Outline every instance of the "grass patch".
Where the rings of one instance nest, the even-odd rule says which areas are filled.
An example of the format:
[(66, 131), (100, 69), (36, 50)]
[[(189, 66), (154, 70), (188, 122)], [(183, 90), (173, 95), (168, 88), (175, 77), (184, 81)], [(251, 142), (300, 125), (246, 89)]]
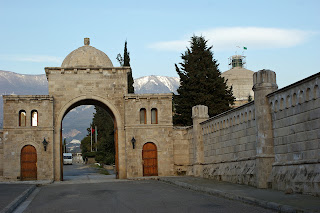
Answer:
[(108, 171), (104, 169), (100, 169), (99, 172), (100, 174), (109, 175), (111, 174), (108, 172)]
[(100, 174), (109, 175), (111, 174), (105, 169), (104, 169), (102, 165), (93, 164), (92, 166), (91, 164), (91, 167), (96, 168)]

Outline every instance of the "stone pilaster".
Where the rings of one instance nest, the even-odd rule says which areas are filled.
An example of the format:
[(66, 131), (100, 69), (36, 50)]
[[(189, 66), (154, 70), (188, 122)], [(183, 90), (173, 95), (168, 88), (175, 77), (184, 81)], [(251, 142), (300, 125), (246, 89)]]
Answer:
[(3, 155), (3, 139), (2, 141), (3, 135), (3, 133), (0, 129), (0, 176), (3, 176), (3, 160), (4, 162)]
[(257, 131), (256, 144), (256, 169), (255, 173), (256, 177), (256, 183), (258, 188), (267, 188), (267, 182), (272, 170), (272, 164), (274, 161), (274, 151), (273, 136), (272, 125), (271, 110), (266, 95), (276, 90), (277, 90), (276, 77), (276, 73), (270, 70), (261, 70), (254, 73), (253, 80), (253, 84), (255, 111), (255, 115)]
[(202, 178), (203, 174), (204, 150), (201, 126), (200, 123), (208, 119), (209, 118), (208, 111), (208, 107), (203, 105), (197, 105), (192, 108), (193, 129), (193, 138), (195, 146), (195, 157), (194, 161), (193, 172), (194, 176), (198, 176)]

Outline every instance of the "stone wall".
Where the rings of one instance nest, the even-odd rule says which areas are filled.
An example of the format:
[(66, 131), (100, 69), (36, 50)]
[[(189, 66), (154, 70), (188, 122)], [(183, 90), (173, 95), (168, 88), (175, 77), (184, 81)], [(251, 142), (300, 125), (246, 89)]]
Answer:
[(272, 122), (274, 141), (275, 162), (272, 166), (272, 188), (280, 190), (291, 190), (300, 193), (308, 193), (320, 196), (320, 87), (320, 73), (319, 73), (268, 95), (269, 102), (272, 113)]
[[(173, 143), (172, 136), (173, 132), (172, 115), (172, 94), (127, 94), (125, 97), (125, 119), (126, 147), (126, 152), (125, 152), (127, 159), (133, 159), (127, 162), (127, 178), (135, 177), (139, 177), (143, 176), (143, 164), (142, 155), (143, 145), (148, 142), (154, 143), (157, 147), (158, 173), (159, 176), (168, 176), (174, 174), (173, 167)], [(151, 109), (157, 109), (157, 123), (152, 124), (151, 119)], [(146, 123), (140, 123), (140, 109), (146, 109)], [(134, 150), (131, 140), (134, 137), (136, 141)]]
[(3, 154), (3, 132), (4, 131), (0, 130), (0, 177), (3, 176), (3, 161), (4, 163)]
[[(4, 103), (3, 142), (3, 156), (6, 160), (3, 166), (3, 179), (20, 179), (20, 157), (22, 148), (27, 145), (31, 145), (34, 146), (37, 152), (37, 179), (42, 180), (53, 180), (53, 111), (53, 99), (51, 96), (43, 95), (39, 95), (21, 96), (14, 95), (10, 96), (3, 96)], [(26, 126), (19, 126), (19, 110), (25, 110), (26, 114)], [(31, 126), (31, 110), (37, 110), (38, 114), (38, 126)], [(43, 143), (44, 137), (49, 143), (45, 152)]]
[(173, 146), (173, 151), (174, 171), (174, 175), (192, 175), (192, 169), (191, 162), (193, 162), (193, 158), (190, 155), (190, 151), (192, 151), (191, 147), (189, 143), (190, 139), (188, 138), (192, 135), (190, 131), (193, 128), (189, 127), (174, 127), (173, 129), (173, 133), (172, 140), (174, 141)]
[(254, 103), (251, 102), (247, 104), (211, 118), (208, 120), (201, 123), (203, 137), (204, 151), (204, 163), (203, 176), (206, 178), (256, 186), (255, 178), (255, 170), (256, 166), (255, 162), (256, 150), (255, 146), (256, 138), (256, 128)]
[[(197, 176), (236, 183), (250, 185), (260, 188), (273, 188), (279, 190), (287, 190), (299, 193), (320, 195), (320, 87), (320, 72), (277, 91), (276, 75), (272, 70), (262, 70), (253, 74), (254, 101), (218, 115), (199, 123), (195, 122), (200, 119), (193, 115), (193, 126), (185, 130), (189, 146), (189, 164), (190, 168), (187, 174)], [(198, 107), (194, 106), (193, 114)], [(201, 132), (197, 131), (200, 124)]]

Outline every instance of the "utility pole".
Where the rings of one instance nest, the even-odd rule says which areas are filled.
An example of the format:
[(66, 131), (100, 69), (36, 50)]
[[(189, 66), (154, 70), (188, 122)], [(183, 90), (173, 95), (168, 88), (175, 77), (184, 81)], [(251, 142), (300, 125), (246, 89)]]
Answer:
[(91, 141), (91, 153), (92, 151), (92, 126), (90, 127)]
[(95, 138), (96, 148), (96, 152), (97, 150), (97, 126), (95, 126)]

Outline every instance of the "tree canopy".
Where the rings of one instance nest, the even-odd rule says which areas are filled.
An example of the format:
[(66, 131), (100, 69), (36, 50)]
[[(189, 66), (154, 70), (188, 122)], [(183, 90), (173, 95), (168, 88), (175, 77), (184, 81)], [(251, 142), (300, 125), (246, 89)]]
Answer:
[(180, 86), (177, 91), (179, 95), (174, 95), (174, 108), (175, 110), (173, 120), (175, 125), (192, 125), (192, 107), (196, 105), (206, 105), (209, 109), (209, 116), (211, 117), (227, 110), (233, 105), (235, 99), (232, 93), (232, 87), (229, 89), (218, 68), (218, 63), (213, 57), (212, 46), (208, 47), (207, 42), (204, 37), (192, 36), (190, 43), (190, 47), (181, 55), (182, 61), (179, 65), (175, 64), (176, 70), (180, 78)]
[(97, 125), (97, 141), (98, 139), (97, 149), (98, 151), (96, 155), (96, 160), (102, 162), (106, 164), (110, 164), (114, 163), (115, 154), (114, 133), (114, 125), (113, 120), (107, 111), (100, 107), (96, 106), (95, 105), (96, 112), (94, 115), (92, 124), (94, 129)]
[[(91, 154), (91, 129), (89, 128), (87, 129), (88, 133), (86, 137), (81, 141), (81, 149), (84, 157), (87, 156), (95, 156), (96, 161), (100, 163), (109, 164), (113, 164), (115, 161), (115, 155), (114, 132), (114, 125), (113, 120), (107, 111), (100, 107), (95, 106), (95, 111), (91, 126), (94, 129), (92, 137), (93, 141), (92, 146), (93, 146), (92, 150), (97, 152)], [(95, 140), (95, 133), (97, 133), (97, 143)]]

